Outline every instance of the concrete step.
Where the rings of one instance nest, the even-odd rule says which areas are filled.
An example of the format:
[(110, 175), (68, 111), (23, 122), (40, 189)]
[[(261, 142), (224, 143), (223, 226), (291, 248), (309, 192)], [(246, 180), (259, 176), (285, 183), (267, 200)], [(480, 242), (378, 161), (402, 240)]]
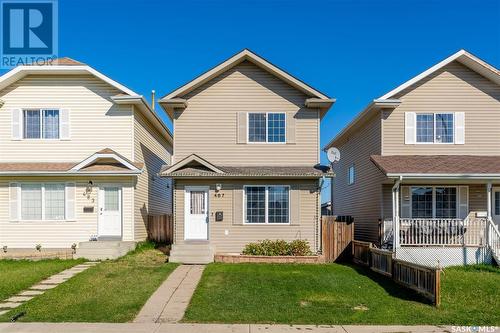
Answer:
[(173, 262), (189, 264), (206, 264), (214, 261), (215, 247), (207, 242), (188, 242), (190, 243), (178, 244), (173, 244), (170, 254), (169, 261)]
[(194, 255), (196, 256), (188, 255), (178, 255), (174, 254), (169, 257), (169, 262), (177, 263), (190, 264), (206, 264), (210, 263), (214, 261), (214, 259), (213, 255), (211, 256), (206, 256)]
[(116, 259), (123, 256), (135, 248), (135, 242), (102, 241), (93, 241), (91, 242), (84, 242), (80, 243), (75, 253), (74, 258), (85, 258), (93, 261), (97, 260)]
[(90, 241), (86, 242), (80, 242), (78, 246), (78, 248), (134, 248), (135, 246), (135, 242), (129, 241)]

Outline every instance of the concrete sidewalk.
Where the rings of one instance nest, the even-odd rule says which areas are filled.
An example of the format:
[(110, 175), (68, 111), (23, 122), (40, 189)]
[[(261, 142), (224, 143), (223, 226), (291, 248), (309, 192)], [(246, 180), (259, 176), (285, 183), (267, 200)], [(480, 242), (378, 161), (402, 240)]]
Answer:
[(205, 266), (201, 265), (181, 265), (175, 269), (148, 300), (135, 319), (133, 323), (176, 323), (182, 319), (197, 285), (201, 278)]
[[(314, 333), (446, 333), (454, 332), (452, 326), (353, 326), (349, 325), (341, 326), (336, 326), (322, 325), (318, 326), (308, 325), (271, 325), (249, 324), (200, 324), (134, 323), (113, 324), (103, 323), (0, 323), (0, 333), (39, 333), (43, 332), (58, 333), (93, 333), (97, 332), (102, 333), (215, 333), (287, 333), (295, 332)], [(487, 332), (498, 332), (498, 327), (497, 330)]]

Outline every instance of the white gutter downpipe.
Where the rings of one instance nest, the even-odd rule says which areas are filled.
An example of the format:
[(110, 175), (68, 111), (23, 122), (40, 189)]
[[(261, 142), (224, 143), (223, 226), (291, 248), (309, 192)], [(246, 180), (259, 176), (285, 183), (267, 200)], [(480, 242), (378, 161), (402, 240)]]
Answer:
[(392, 195), (393, 203), (392, 207), (393, 219), (393, 251), (394, 253), (398, 247), (399, 249), (399, 192), (399, 188), (403, 178), (402, 176), (399, 176), (399, 179), (396, 180), (394, 185), (392, 188)]

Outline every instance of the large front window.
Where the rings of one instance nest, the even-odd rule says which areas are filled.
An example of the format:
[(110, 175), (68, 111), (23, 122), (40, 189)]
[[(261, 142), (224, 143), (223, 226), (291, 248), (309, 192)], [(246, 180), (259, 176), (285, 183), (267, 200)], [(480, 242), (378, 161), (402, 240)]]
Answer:
[(65, 216), (65, 183), (51, 183), (43, 184), (28, 183), (24, 184), (21, 184), (21, 220), (64, 220)]
[(413, 218), (457, 218), (457, 187), (411, 187), (411, 214)]
[(248, 113), (248, 142), (257, 143), (286, 143), (286, 113)]
[(454, 143), (454, 115), (451, 113), (427, 113), (425, 114), (416, 114), (416, 143)]
[(25, 139), (59, 139), (60, 135), (59, 126), (60, 128), (59, 110), (51, 109), (28, 109), (23, 111), (23, 130)]
[(246, 223), (252, 224), (258, 224), (273, 223), (278, 224), (289, 223), (289, 186), (245, 186), (245, 199)]

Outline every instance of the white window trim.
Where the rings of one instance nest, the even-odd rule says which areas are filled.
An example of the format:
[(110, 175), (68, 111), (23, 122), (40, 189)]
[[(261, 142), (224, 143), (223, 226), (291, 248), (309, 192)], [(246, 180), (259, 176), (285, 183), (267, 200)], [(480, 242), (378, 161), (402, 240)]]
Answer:
[[(459, 212), (460, 206), (460, 199), (459, 186), (437, 185), (416, 185), (414, 186), (410, 186), (410, 193), (409, 214), (410, 218), (413, 218), (412, 209), (413, 208), (412, 203), (412, 190), (415, 188), (422, 188), (420, 187), (428, 188), (432, 188), (432, 219), (459, 219), (460, 211)], [(452, 218), (440, 218), (436, 217), (436, 188), (456, 188), (456, 216), (458, 217)], [(425, 217), (421, 219), (426, 219)]]
[[(18, 217), (19, 219), (15, 222), (65, 222), (69, 220), (67, 220), (66, 211), (67, 204), (66, 195), (66, 182), (18, 182), (18, 189), (17, 187), (18, 195), (18, 203), (17, 201)], [(49, 220), (45, 219), (45, 186), (51, 184), (60, 184), (64, 185), (64, 204), (65, 202), (64, 218), (57, 220), (51, 219)], [(42, 204), (41, 209), (41, 219), (23, 219), (22, 214), (22, 186), (27, 184), (32, 185), (41, 185), (41, 200)]]
[[(352, 185), (355, 184), (356, 180), (356, 175), (355, 164), (351, 164), (348, 169), (347, 181), (348, 185)], [(353, 171), (353, 176), (352, 183), (350, 177), (350, 172), (351, 168)]]
[[(61, 141), (61, 127), (62, 123), (61, 111), (62, 108), (58, 107), (35, 107), (31, 108), (21, 108), (21, 122), (22, 126), (21, 140), (32, 141)], [(59, 138), (43, 138), (43, 112), (41, 112), (45, 110), (57, 110), (59, 113)], [(25, 111), (34, 111), (37, 110), (40, 114), (40, 138), (25, 138)]]
[[(279, 185), (275, 184), (271, 185), (267, 184), (262, 184), (260, 185), (244, 185), (243, 188), (244, 192), (243, 199), (243, 224), (246, 225), (253, 225), (251, 226), (258, 225), (256, 226), (263, 225), (290, 225), (291, 215), (290, 217), (291, 207), (291, 185)], [(268, 197), (268, 187), (284, 187), (288, 188), (288, 223), (275, 223), (277, 222), (272, 223), (268, 222), (268, 204), (269, 206)], [(246, 189), (251, 187), (265, 187), (265, 223), (257, 223), (245, 222), (247, 221), (246, 217), (247, 213), (247, 202)]]
[[(455, 130), (456, 132), (455, 125), (455, 113), (453, 112), (418, 112), (420, 113), (415, 113), (415, 136), (414, 140), (415, 144), (422, 145), (434, 144), (441, 145), (454, 145), (455, 143)], [(451, 142), (440, 142), (436, 141), (436, 115), (438, 114), (449, 114), (453, 116), (453, 141)], [(419, 115), (433, 115), (433, 141), (431, 142), (418, 142), (417, 139), (418, 128), (417, 123), (418, 123), (417, 119)]]
[[(286, 144), (287, 142), (287, 117), (286, 112), (247, 112), (246, 120), (247, 128), (247, 144)], [(285, 141), (281, 142), (269, 142), (268, 139), (268, 122), (269, 114), (284, 114), (285, 127), (285, 131), (284, 135), (285, 137)], [(266, 116), (265, 122), (266, 124), (266, 131), (265, 135), (266, 141), (260, 142), (251, 142), (249, 139), (250, 132), (249, 121), (249, 115), (251, 114), (265, 114)]]

